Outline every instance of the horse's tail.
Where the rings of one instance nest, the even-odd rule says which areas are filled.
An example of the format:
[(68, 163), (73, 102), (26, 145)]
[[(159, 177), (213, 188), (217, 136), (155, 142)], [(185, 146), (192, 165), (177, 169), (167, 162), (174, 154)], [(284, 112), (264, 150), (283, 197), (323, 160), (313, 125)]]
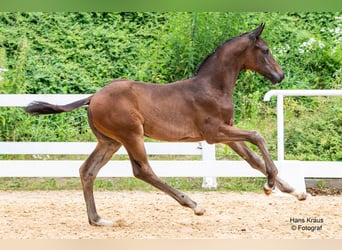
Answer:
[(90, 104), (90, 99), (91, 101), (92, 96), (79, 100), (65, 105), (56, 105), (45, 102), (37, 101), (32, 102), (27, 106), (24, 109), (26, 112), (34, 115), (47, 114), (53, 114), (72, 111), (73, 110), (80, 107), (85, 106)]

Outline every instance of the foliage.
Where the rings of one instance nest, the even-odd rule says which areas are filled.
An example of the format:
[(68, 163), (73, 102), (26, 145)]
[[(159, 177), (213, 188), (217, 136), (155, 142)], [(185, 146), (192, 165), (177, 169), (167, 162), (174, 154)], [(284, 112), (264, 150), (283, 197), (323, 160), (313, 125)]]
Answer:
[[(310, 109), (300, 105), (290, 98), (286, 98), (286, 113), (287, 121), (285, 125), (285, 147), (287, 159), (291, 160), (342, 161), (342, 146), (341, 142), (342, 128), (342, 116), (341, 107), (338, 101), (322, 97), (312, 101), (312, 103), (316, 103), (316, 105), (311, 105)], [(316, 108), (321, 111), (317, 113)]]
[[(210, 12), (196, 13), (181, 12), (159, 13), (138, 12), (122, 13), (50, 13), (29, 12), (25, 13), (0, 13), (0, 93), (92, 93), (115, 78), (128, 78), (141, 81), (165, 83), (191, 77), (202, 60), (218, 46), (229, 38), (253, 29), (263, 22), (267, 24), (262, 36), (268, 43), (274, 56), (285, 71), (286, 77), (282, 84), (271, 88), (298, 89), (337, 89), (342, 87), (342, 13), (257, 13), (253, 12), (237, 13)], [(309, 145), (301, 146), (304, 134), (286, 132), (288, 137), (286, 148), (291, 157), (329, 159), (341, 159), (337, 152), (340, 148), (331, 144), (341, 142), (340, 124), (341, 100), (333, 101), (335, 108), (328, 109), (323, 115), (318, 107), (326, 104), (324, 99), (294, 98), (292, 106), (311, 110), (307, 118), (319, 124), (309, 126), (307, 122), (294, 122), (297, 117), (289, 115), (289, 131), (295, 130), (309, 133)], [(81, 109), (69, 114), (41, 117), (30, 117), (20, 110), (12, 108), (0, 108), (0, 140), (12, 141), (36, 141), (43, 140), (58, 141), (93, 140), (94, 138), (89, 130), (85, 112)], [(275, 135), (274, 128), (258, 126), (265, 119), (274, 118), (274, 100), (269, 104), (262, 103), (262, 97), (271, 87), (268, 81), (258, 74), (249, 71), (241, 73), (234, 92), (236, 124), (244, 125), (250, 122), (258, 130), (270, 137)], [(329, 126), (322, 125), (323, 119), (335, 119)], [(271, 153), (275, 152), (275, 144), (271, 141)], [(296, 123), (296, 129), (290, 126)], [(317, 139), (310, 137), (317, 134)]]
[(8, 93), (92, 93), (105, 84), (115, 78), (122, 77), (129, 77), (138, 78), (139, 72), (134, 73), (139, 65), (139, 61), (135, 64), (136, 59), (140, 50), (148, 45), (158, 33), (158, 16), (151, 14), (89, 13), (4, 13), (0, 19), (2, 27), (0, 43), (5, 50), (7, 61), (5, 66), (9, 69), (7, 76), (8, 81), (4, 89)]

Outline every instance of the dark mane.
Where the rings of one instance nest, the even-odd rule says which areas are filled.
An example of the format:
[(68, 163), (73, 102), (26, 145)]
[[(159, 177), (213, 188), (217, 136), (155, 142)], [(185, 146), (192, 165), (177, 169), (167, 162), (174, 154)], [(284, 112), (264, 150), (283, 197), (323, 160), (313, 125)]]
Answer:
[(208, 61), (210, 57), (211, 58), (219, 49), (228, 44), (234, 40), (243, 36), (249, 32), (245, 32), (247, 33), (244, 33), (238, 36), (230, 38), (217, 47), (212, 53), (207, 56), (197, 68), (194, 74), (195, 77), (199, 72), (205, 65)]

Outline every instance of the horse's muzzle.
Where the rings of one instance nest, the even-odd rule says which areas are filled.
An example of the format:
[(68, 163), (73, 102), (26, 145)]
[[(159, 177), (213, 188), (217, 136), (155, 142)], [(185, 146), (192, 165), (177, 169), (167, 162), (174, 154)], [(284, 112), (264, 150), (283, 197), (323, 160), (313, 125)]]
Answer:
[(285, 78), (284, 73), (279, 73), (281, 74), (273, 74), (270, 80), (271, 80), (272, 84), (276, 84), (279, 83)]

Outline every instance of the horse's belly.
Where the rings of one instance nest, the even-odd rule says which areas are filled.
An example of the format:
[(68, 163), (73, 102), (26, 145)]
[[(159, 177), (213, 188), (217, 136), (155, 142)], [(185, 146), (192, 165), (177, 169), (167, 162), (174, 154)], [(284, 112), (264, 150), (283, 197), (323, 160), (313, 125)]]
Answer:
[(189, 141), (187, 142), (195, 141), (199, 141), (201, 140), (201, 136), (194, 127), (188, 125), (178, 124), (173, 122), (167, 123), (165, 123), (165, 122), (161, 124), (159, 123), (144, 124), (144, 132), (147, 137), (153, 138), (158, 140), (167, 141)]

